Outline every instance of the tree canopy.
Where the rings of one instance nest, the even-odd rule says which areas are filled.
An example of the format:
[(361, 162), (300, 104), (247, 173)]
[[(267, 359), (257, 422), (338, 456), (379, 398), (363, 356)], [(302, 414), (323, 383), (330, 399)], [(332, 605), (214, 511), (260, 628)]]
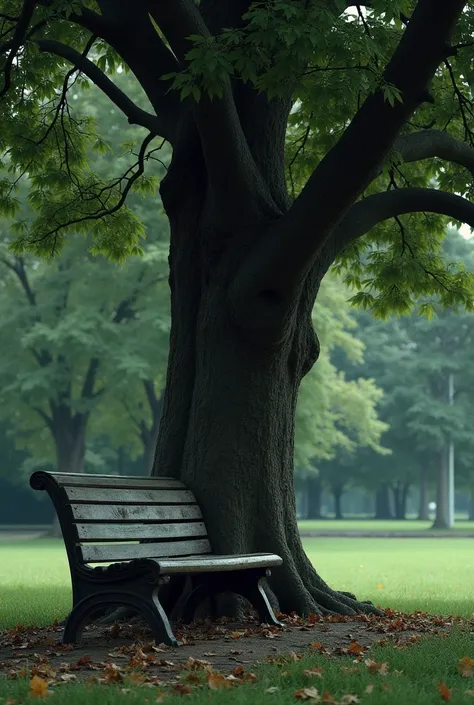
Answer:
[[(0, 204), (3, 214), (12, 218), (13, 247), (19, 254), (27, 249), (46, 255), (58, 252), (70, 232), (92, 233), (92, 250), (117, 259), (139, 251), (144, 232), (140, 217), (124, 205), (129, 191), (150, 192), (155, 186), (146, 169), (165, 139), (174, 145), (180, 101), (193, 102), (202, 140), (216, 143), (230, 172), (237, 155), (224, 150), (242, 100), (251, 92), (258, 105), (263, 92), (270, 98), (268, 116), (291, 104), (286, 143), (287, 176), (296, 204), (284, 222), (288, 232), (305, 216), (307, 223), (299, 257), (309, 257), (317, 239), (322, 246), (331, 227), (327, 266), (335, 255), (348, 283), (357, 290), (353, 300), (385, 317), (390, 310), (407, 311), (417, 296), (437, 294), (447, 306), (459, 301), (470, 307), (472, 277), (455, 264), (448, 265), (440, 250), (444, 223), (435, 213), (473, 225), (472, 174), (474, 167), (471, 84), (471, 40), (474, 20), (471, 3), (458, 1), (444, 7), (442, 2), (397, 0), (361, 6), (338, 0), (277, 0), (249, 3), (236, 0), (221, 3), (220, 10), (213, 1), (165, 3), (160, 10), (147, 0), (137, 3), (132, 22), (125, 1), (5, 0), (0, 17), (3, 84), (1, 106), (3, 163), (9, 173), (1, 179)], [(92, 113), (77, 117), (71, 98), (76, 84), (85, 87), (95, 83), (132, 124), (141, 126), (146, 137), (136, 149), (136, 162), (110, 179), (99, 172), (89, 157), (109, 150), (107, 130), (99, 129)], [(317, 184), (328, 178), (327, 187), (338, 180), (338, 197), (316, 225), (304, 215)], [(270, 163), (263, 167), (265, 143), (256, 133), (250, 148), (262, 176), (269, 177)], [(132, 71), (137, 80), (135, 91), (124, 91), (111, 74), (116, 68)], [(26, 177), (30, 182), (28, 215), (15, 193)], [(334, 229), (335, 215), (362, 192), (364, 196)], [(239, 117), (243, 133), (252, 111)], [(239, 88), (231, 102), (230, 87)], [(371, 238), (358, 239), (370, 230)], [(218, 191), (227, 188), (223, 179)]]

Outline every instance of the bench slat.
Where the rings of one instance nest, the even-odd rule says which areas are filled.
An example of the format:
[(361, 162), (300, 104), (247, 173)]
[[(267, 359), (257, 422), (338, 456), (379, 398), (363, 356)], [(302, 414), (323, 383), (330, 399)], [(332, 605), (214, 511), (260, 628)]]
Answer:
[(160, 568), (160, 572), (164, 574), (181, 573), (189, 573), (242, 570), (254, 568), (263, 568), (282, 565), (283, 562), (280, 556), (273, 554), (250, 554), (240, 555), (217, 555), (191, 556), (188, 558), (167, 558), (156, 560)]
[(95, 523), (91, 524), (77, 524), (77, 528), (79, 539), (83, 541), (96, 540), (110, 540), (116, 541), (150, 539), (174, 539), (190, 537), (206, 537), (207, 533), (206, 528), (203, 522), (187, 522), (185, 523), (151, 524), (124, 524), (120, 523), (100, 524)]
[(150, 477), (145, 478), (129, 476), (99, 475), (83, 474), (49, 473), (61, 486), (105, 487), (110, 488), (158, 489), (163, 488), (163, 489), (170, 488), (182, 489), (186, 486), (181, 482), (172, 478)]
[(120, 489), (93, 487), (64, 487), (68, 497), (72, 502), (114, 503), (141, 504), (174, 504), (195, 503), (196, 501), (193, 493), (189, 490), (173, 489), (168, 490), (154, 489)]
[(71, 504), (71, 509), (76, 522), (87, 521), (105, 521), (114, 523), (127, 522), (152, 521), (180, 521), (202, 519), (202, 514), (198, 504), (179, 506), (153, 505), (129, 506), (125, 505), (79, 504)]
[(142, 558), (151, 558), (196, 555), (211, 553), (210, 542), (206, 539), (198, 539), (200, 540), (182, 541), (174, 541), (158, 543), (128, 544), (83, 545), (78, 547), (82, 555), (83, 561), (87, 563), (116, 562), (124, 561)]

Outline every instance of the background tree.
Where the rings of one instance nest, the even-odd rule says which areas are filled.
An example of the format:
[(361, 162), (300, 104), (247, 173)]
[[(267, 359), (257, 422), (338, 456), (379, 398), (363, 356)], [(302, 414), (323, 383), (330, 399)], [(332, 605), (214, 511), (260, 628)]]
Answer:
[[(139, 421), (142, 438), (141, 452), (145, 454), (144, 469), (150, 469), (155, 449), (160, 396), (165, 372), (169, 331), (169, 300), (166, 282), (166, 263), (168, 232), (164, 218), (157, 216), (153, 200), (144, 201), (138, 194), (131, 198), (148, 234), (144, 256), (131, 258), (123, 265), (114, 264), (101, 257), (93, 257), (89, 251), (90, 241), (77, 237), (51, 262), (42, 261), (32, 254), (16, 255), (9, 250), (11, 235), (8, 220), (3, 220), (0, 240), (1, 308), (0, 334), (3, 355), (0, 363), (1, 395), (2, 402), (0, 412), (14, 430), (17, 446), (34, 450), (25, 460), (26, 470), (49, 463), (63, 472), (83, 472), (86, 456), (90, 416), (114, 404), (114, 395), (118, 395), (125, 405), (143, 407)], [(93, 117), (104, 131), (108, 130), (108, 142), (101, 145), (107, 151), (93, 160), (95, 168), (105, 175), (112, 173), (117, 162), (124, 170), (133, 159), (131, 142), (122, 147), (126, 119), (117, 111), (111, 111), (107, 97), (96, 89), (91, 92), (77, 86), (72, 97), (79, 113)], [(104, 460), (89, 448), (88, 467), (101, 470)], [(22, 204), (27, 207), (30, 184), (25, 181), (19, 194)], [(136, 84), (124, 74), (117, 76), (118, 82), (136, 91)], [(108, 428), (117, 433), (122, 415), (110, 419)], [(163, 173), (162, 163), (154, 162), (150, 175)], [(97, 426), (107, 438), (107, 426), (97, 420)]]
[[(470, 446), (474, 438), (469, 425), (473, 397), (472, 368), (472, 346), (473, 320), (470, 313), (452, 309), (443, 311), (433, 302), (429, 305), (425, 302), (420, 309), (429, 311), (433, 307), (431, 320), (419, 315), (419, 308), (410, 316), (384, 322), (376, 321), (366, 312), (356, 313), (359, 336), (368, 346), (362, 366), (348, 363), (338, 352), (335, 357), (336, 364), (346, 371), (348, 378), (371, 374), (384, 393), (379, 406), (381, 419), (390, 426), (383, 440), (393, 453), (382, 460), (374, 453), (358, 451), (354, 458), (355, 476), (368, 487), (380, 484), (381, 497), (385, 491), (391, 492), (395, 518), (403, 518), (409, 488), (419, 484), (421, 518), (428, 519), (428, 484), (435, 482), (438, 487), (438, 508), (436, 524), (446, 528), (447, 451), (450, 439), (455, 440), (459, 469), (456, 476), (460, 482), (465, 482)], [(469, 272), (474, 268), (473, 243), (468, 242), (455, 231), (451, 230), (443, 245), (446, 255), (463, 263)], [(448, 375), (452, 373), (459, 384), (454, 406), (450, 407), (448, 401)]]
[[(474, 224), (471, 174), (459, 168), (473, 165), (467, 109), (471, 89), (451, 84), (470, 71), (470, 52), (460, 48), (470, 46), (473, 17), (472, 6), (460, 0), (422, 0), (373, 4), (367, 11), (343, 12), (345, 4), (328, 0), (252, 3), (240, 0), (162, 1), (88, 0), (79, 3), (6, 0), (2, 8), (3, 86), (0, 90), (3, 156), (12, 170), (0, 193), (4, 213), (15, 216), (16, 250), (47, 254), (60, 248), (68, 232), (93, 232), (95, 253), (103, 251), (116, 258), (137, 253), (142, 229), (138, 218), (122, 205), (131, 188), (139, 186), (155, 138), (164, 137), (174, 150), (160, 193), (170, 224), (171, 333), (168, 369), (154, 472), (180, 478), (197, 493), (217, 553), (276, 551), (284, 560), (270, 584), (282, 610), (352, 612), (375, 609), (327, 586), (302, 551), (292, 499), (294, 421), (299, 384), (320, 354), (311, 319), (314, 302), (324, 275), (335, 260), (359, 292), (356, 299), (380, 314), (407, 310), (418, 296), (438, 295), (442, 305), (460, 301), (472, 307), (472, 278), (457, 267), (448, 270), (439, 254), (443, 223), (436, 217), (381, 227), (377, 224), (406, 213), (429, 211)], [(129, 120), (149, 131), (138, 150), (137, 164), (120, 180), (106, 181), (86, 163), (87, 150), (98, 146), (91, 120), (77, 119), (67, 108), (69, 87), (79, 71), (102, 89)], [(143, 110), (108, 77), (114, 63), (128, 65), (152, 105)], [(29, 222), (18, 211), (11, 182), (28, 174), (36, 217)], [(294, 199), (288, 194), (285, 170), (285, 137), (290, 122), (288, 164), (293, 167)], [(306, 134), (312, 149), (296, 172), (296, 163)], [(441, 172), (436, 156), (448, 161)], [(431, 188), (434, 175), (443, 191)]]
[(378, 442), (387, 426), (378, 419), (376, 407), (382, 393), (371, 380), (359, 377), (349, 380), (333, 365), (333, 357), (346, 358), (354, 363), (362, 363), (364, 346), (356, 335), (355, 322), (350, 314), (347, 289), (334, 274), (325, 278), (313, 314), (313, 321), (322, 343), (322, 352), (317, 365), (305, 377), (301, 386), (296, 411), (296, 426), (295, 441), (296, 487), (301, 489), (306, 499), (305, 515), (309, 520), (321, 517), (322, 481), (320, 467), (322, 461), (338, 457), (338, 452), (343, 450), (352, 455), (356, 447), (370, 447), (376, 452), (385, 452)]

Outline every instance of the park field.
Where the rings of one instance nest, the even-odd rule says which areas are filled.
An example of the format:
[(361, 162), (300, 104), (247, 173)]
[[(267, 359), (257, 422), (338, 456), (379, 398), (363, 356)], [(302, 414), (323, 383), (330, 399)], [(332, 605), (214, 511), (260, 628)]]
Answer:
[[(471, 630), (454, 627), (444, 640), (438, 635), (428, 635), (406, 650), (389, 646), (373, 646), (369, 655), (372, 663), (385, 665), (386, 675), (370, 672), (364, 660), (355, 666), (353, 656), (330, 658), (318, 653), (307, 654), (302, 661), (289, 660), (283, 669), (275, 665), (263, 664), (255, 667), (256, 680), (228, 690), (210, 690), (204, 682), (184, 698), (189, 705), (287, 705), (298, 703), (297, 694), (308, 688), (310, 693), (327, 693), (325, 702), (338, 704), (359, 703), (366, 705), (430, 705), (448, 700), (454, 705), (473, 702), (474, 672), (464, 678), (458, 664), (474, 659), (474, 649)], [(411, 612), (417, 609), (433, 613), (458, 615), (471, 618), (474, 611), (474, 551), (470, 539), (311, 538), (304, 541), (307, 553), (318, 570), (333, 587), (354, 592), (363, 599), (370, 599), (382, 606), (390, 606), (398, 611)], [(0, 630), (17, 624), (44, 625), (65, 617), (70, 605), (69, 573), (62, 540), (37, 539), (28, 541), (0, 541)], [(164, 702), (174, 705), (183, 702), (183, 696), (166, 690), (142, 688), (131, 681), (106, 686), (69, 684), (54, 687), (47, 701), (53, 705), (112, 705), (121, 702), (136, 705)], [(11, 680), (0, 678), (0, 703), (36, 705), (38, 699), (29, 693), (30, 679)], [(320, 668), (321, 678), (308, 679), (308, 672)], [(307, 701), (320, 702), (319, 695)]]
[[(408, 612), (418, 610), (469, 617), (474, 613), (474, 543), (468, 539), (340, 538), (306, 538), (304, 544), (308, 556), (326, 581), (334, 588), (352, 592), (362, 599), (369, 599), (382, 606)], [(10, 627), (18, 623), (44, 625), (64, 618), (69, 609), (71, 600), (69, 570), (62, 540), (37, 539), (28, 541), (0, 541), (0, 629)]]

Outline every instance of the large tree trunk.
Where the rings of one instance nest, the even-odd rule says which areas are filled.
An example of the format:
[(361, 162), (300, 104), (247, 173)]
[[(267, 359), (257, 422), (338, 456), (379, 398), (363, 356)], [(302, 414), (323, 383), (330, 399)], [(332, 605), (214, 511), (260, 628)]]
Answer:
[(315, 474), (309, 474), (306, 479), (305, 483), (306, 485), (307, 509), (306, 518), (314, 520), (322, 518), (322, 483), (320, 477)]
[[(277, 292), (256, 287), (254, 296), (248, 299), (249, 279), (243, 291), (237, 274), (247, 254), (264, 236), (265, 228), (278, 215), (250, 191), (246, 208), (228, 196), (227, 216), (215, 219), (212, 194), (206, 193), (207, 177), (203, 164), (200, 144), (195, 129), (184, 122), (161, 193), (171, 228), (170, 253), (171, 324), (167, 379), (153, 474), (179, 478), (193, 490), (202, 509), (214, 551), (218, 554), (273, 552), (281, 556), (284, 564), (272, 571), (270, 586), (282, 612), (349, 614), (376, 609), (330, 588), (319, 576), (304, 552), (297, 524), (293, 477), (293, 451), (296, 403), (300, 382), (318, 357), (319, 345), (310, 321), (314, 300), (327, 263), (318, 271), (314, 267), (296, 301), (282, 301)], [(283, 164), (284, 124), (274, 121), (271, 129), (280, 130), (270, 172)], [(249, 201), (256, 213), (249, 213)]]
[(389, 483), (383, 482), (377, 489), (375, 495), (375, 510), (374, 519), (381, 520), (392, 519), (393, 517), (391, 509)]
[(429, 520), (429, 495), (428, 472), (427, 467), (424, 462), (421, 467), (420, 473), (419, 488), (419, 508), (418, 519), (423, 521)]
[(433, 528), (444, 529), (449, 529), (448, 487), (449, 478), (448, 475), (448, 456), (447, 452), (443, 450), (437, 454), (437, 466), (436, 489), (436, 516), (433, 524)]

